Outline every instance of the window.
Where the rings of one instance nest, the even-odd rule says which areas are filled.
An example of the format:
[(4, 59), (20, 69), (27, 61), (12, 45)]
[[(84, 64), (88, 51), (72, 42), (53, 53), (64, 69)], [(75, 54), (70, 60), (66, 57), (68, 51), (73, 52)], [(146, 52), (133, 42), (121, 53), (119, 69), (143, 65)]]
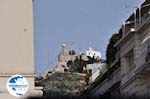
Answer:
[(149, 40), (147, 47), (147, 53), (150, 53), (150, 42)]
[(135, 67), (134, 62), (134, 53), (133, 49), (127, 53), (126, 57), (126, 61), (127, 65), (129, 68), (129, 69), (133, 69)]
[(146, 54), (145, 61), (148, 63), (150, 63), (150, 42), (148, 42), (147, 47), (147, 56)]

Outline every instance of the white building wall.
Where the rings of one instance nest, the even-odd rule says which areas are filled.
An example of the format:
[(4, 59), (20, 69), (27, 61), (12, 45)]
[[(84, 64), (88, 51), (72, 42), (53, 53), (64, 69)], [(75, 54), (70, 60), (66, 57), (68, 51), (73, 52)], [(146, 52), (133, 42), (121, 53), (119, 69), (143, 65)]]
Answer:
[(94, 57), (100, 59), (101, 57), (101, 53), (98, 51), (92, 50), (94, 49), (90, 47), (89, 50), (88, 49), (85, 53), (86, 55), (91, 57), (92, 59)]
[(96, 63), (92, 64), (88, 64), (86, 67), (87, 70), (92, 70), (92, 74), (90, 78), (88, 79), (90, 79), (90, 83), (95, 81), (95, 80), (99, 75), (101, 72), (104, 67), (105, 69), (106, 64), (104, 63)]

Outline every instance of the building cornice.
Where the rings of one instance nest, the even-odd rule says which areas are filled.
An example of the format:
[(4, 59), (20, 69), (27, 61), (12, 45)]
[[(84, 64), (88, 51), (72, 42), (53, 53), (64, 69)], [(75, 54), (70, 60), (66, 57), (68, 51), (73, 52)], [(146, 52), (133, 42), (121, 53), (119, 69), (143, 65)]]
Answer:
[(36, 75), (35, 74), (27, 73), (0, 73), (0, 77), (9, 77), (16, 74), (20, 74), (25, 77), (35, 77)]
[(135, 33), (135, 31), (131, 31), (129, 32), (122, 37), (114, 46), (115, 47), (120, 46), (124, 40), (125, 40), (133, 34)]

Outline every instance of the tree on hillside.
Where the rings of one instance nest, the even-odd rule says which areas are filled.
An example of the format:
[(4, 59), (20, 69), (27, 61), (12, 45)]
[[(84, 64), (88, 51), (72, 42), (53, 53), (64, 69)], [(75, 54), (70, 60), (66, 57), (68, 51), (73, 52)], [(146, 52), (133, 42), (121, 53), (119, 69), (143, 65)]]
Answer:
[(117, 52), (118, 51), (116, 47), (113, 46), (117, 43), (116, 42), (120, 40), (122, 36), (122, 33), (115, 33), (115, 35), (114, 33), (110, 39), (108, 46), (107, 44), (106, 55), (106, 62), (109, 67), (111, 64), (112, 63), (115, 61), (115, 56)]
[(83, 66), (85, 66), (86, 65), (84, 61), (80, 58), (78, 58), (74, 60), (76, 61), (72, 62), (71, 60), (67, 62), (67, 66), (69, 67), (69, 71), (72, 72), (77, 72), (81, 73), (83, 70)]
[(83, 71), (83, 67), (84, 67), (88, 64), (92, 64), (100, 61), (93, 58), (95, 57), (92, 58), (88, 56), (87, 55), (88, 61), (86, 61), (81, 58), (82, 57), (80, 54), (80, 58), (75, 59), (75, 60), (73, 63), (71, 60), (67, 62), (67, 66), (69, 67), (69, 71), (72, 72), (77, 72), (82, 73)]

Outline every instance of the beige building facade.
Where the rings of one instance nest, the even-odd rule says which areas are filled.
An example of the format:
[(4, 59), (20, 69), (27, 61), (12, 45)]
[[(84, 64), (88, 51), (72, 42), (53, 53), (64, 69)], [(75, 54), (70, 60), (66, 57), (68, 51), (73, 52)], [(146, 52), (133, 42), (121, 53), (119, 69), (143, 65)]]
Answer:
[(4, 99), (6, 98), (10, 99), (11, 98), (17, 98), (12, 96), (8, 93), (6, 86), (7, 81), (10, 76), (17, 74), (19, 74), (25, 77), (27, 80), (29, 84), (29, 88), (27, 94), (25, 95), (32, 95), (36, 93), (35, 89), (34, 80), (35, 73), (34, 70), (34, 50), (33, 23), (33, 5), (32, 0), (0, 0), (0, 46), (0, 97)]

